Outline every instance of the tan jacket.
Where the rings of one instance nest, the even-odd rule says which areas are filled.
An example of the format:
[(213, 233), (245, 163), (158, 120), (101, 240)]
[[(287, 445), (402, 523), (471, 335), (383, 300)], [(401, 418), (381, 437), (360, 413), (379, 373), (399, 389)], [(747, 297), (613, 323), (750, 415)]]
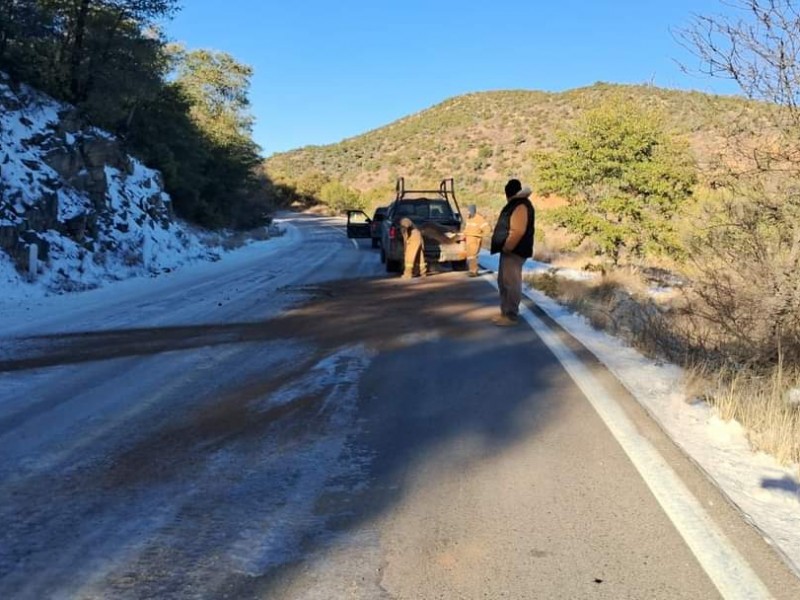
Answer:
[(503, 247), (503, 252), (512, 252), (520, 242), (527, 228), (527, 219), (528, 215), (526, 206), (520, 204), (513, 212), (510, 219), (509, 233), (507, 238)]
[(480, 238), (487, 234), (491, 231), (489, 224), (483, 216), (477, 213), (473, 218), (467, 217), (464, 230), (464, 235), (468, 237), (476, 237)]

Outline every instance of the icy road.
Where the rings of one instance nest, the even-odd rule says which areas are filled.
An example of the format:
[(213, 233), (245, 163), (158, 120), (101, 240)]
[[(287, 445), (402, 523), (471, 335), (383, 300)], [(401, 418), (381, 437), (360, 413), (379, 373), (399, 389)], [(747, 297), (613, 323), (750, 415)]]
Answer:
[[(250, 249), (233, 259), (76, 296), (37, 300), (4, 313), (0, 336), (0, 599), (71, 598), (156, 599), (545, 598), (800, 598), (797, 578), (607, 373), (552, 323), (548, 324), (632, 425), (627, 435), (587, 400), (592, 394), (543, 335), (526, 326), (511, 330), (492, 327), (497, 292), (484, 280), (447, 272), (410, 282), (384, 276), (376, 251), (348, 240), (339, 221), (300, 215), (287, 218), (288, 236)], [(652, 449), (657, 460), (633, 456), (641, 447)], [(667, 470), (680, 485), (663, 488)], [(685, 510), (684, 496), (696, 504), (695, 512)]]

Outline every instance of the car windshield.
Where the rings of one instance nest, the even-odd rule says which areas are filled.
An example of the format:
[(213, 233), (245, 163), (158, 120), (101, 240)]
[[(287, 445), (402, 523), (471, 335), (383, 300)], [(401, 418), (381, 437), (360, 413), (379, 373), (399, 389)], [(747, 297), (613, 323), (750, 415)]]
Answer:
[(400, 216), (415, 217), (423, 219), (453, 219), (453, 212), (447, 201), (443, 200), (435, 200), (422, 199), (414, 200), (402, 201), (398, 204), (395, 215)]

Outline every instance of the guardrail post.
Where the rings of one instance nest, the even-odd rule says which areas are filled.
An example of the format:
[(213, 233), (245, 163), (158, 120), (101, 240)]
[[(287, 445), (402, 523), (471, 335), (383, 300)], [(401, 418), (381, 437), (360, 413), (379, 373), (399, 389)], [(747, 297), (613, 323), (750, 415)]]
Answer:
[(38, 271), (38, 245), (34, 243), (28, 246), (28, 276), (30, 281), (35, 281)]
[(152, 259), (151, 254), (152, 253), (151, 246), (151, 242), (149, 237), (146, 232), (143, 234), (142, 245), (142, 257), (143, 267), (146, 273), (150, 271), (151, 259)]

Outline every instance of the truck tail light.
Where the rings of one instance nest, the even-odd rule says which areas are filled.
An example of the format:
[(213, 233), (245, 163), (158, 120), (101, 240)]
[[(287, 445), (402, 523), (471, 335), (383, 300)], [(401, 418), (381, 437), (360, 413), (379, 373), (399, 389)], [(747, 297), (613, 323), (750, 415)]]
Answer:
[(397, 229), (394, 225), (389, 228), (388, 236), (390, 240), (392, 240), (396, 239), (397, 235)]

